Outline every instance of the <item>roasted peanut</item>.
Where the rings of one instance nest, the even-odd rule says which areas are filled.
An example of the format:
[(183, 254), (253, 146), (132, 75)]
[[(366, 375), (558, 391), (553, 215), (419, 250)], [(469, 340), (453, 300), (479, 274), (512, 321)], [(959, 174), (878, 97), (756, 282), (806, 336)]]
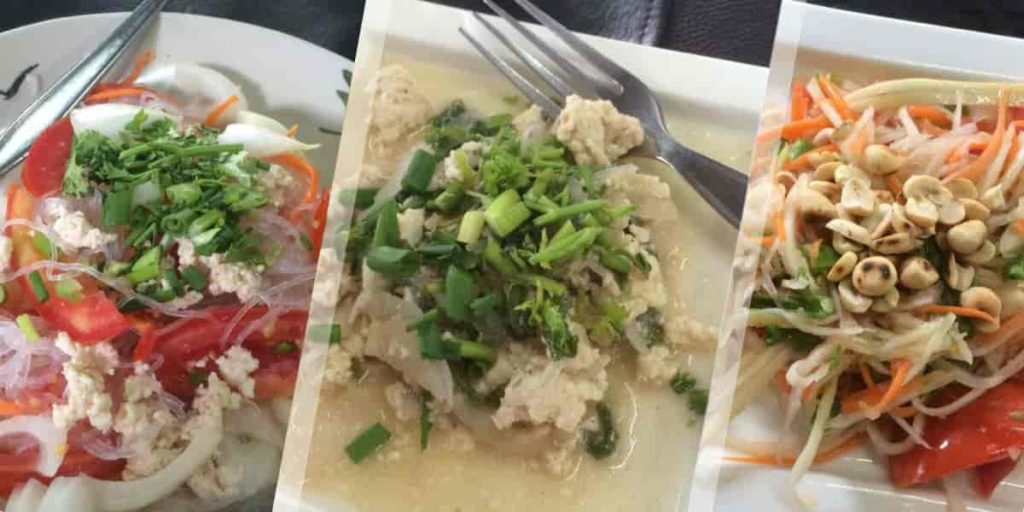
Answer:
[(915, 256), (907, 259), (902, 263), (899, 276), (900, 284), (909, 289), (914, 290), (921, 290), (929, 287), (936, 283), (940, 278), (939, 274), (930, 261), (922, 257)]
[(852, 282), (854, 287), (859, 293), (871, 297), (877, 297), (885, 294), (896, 285), (898, 275), (894, 264), (887, 258), (879, 256), (873, 256), (864, 259), (857, 263), (852, 274)]

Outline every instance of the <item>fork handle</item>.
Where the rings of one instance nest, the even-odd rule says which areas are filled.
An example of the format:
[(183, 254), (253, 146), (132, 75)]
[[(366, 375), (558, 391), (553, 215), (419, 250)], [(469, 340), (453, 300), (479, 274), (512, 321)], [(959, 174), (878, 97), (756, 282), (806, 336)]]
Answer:
[(747, 179), (746, 175), (682, 145), (669, 136), (657, 137), (659, 158), (671, 165), (700, 195), (721, 216), (734, 227), (738, 227), (742, 217), (744, 202), (747, 190)]

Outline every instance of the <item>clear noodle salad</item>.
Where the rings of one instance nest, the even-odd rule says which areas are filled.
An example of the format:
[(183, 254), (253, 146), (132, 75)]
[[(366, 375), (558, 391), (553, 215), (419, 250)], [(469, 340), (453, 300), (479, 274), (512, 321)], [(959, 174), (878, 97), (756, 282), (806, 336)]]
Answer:
[(219, 72), (192, 63), (151, 63), (153, 52), (146, 52), (122, 81), (99, 84), (71, 114), (45, 130), (34, 143), (16, 181), (8, 186), (0, 252), (0, 503), (7, 512), (46, 510), (111, 511), (134, 510), (216, 510), (274, 484), (304, 332), (326, 204), (317, 172), (301, 154), (315, 147), (301, 142), (281, 122), (251, 111), (241, 88)]
[[(887, 460), (891, 480), (898, 488), (936, 483), (957, 472), (971, 471), (977, 492), (987, 498), (1002, 478), (1014, 468), (1024, 442), (1024, 384), (1019, 373), (1024, 367), (1024, 289), (1024, 205), (1022, 201), (1024, 85), (916, 79), (887, 81), (863, 86), (820, 73), (793, 83), (787, 123), (762, 131), (758, 143), (778, 145), (750, 197), (769, 206), (749, 303), (747, 345), (740, 383), (775, 382), (785, 416), (784, 431), (802, 433), (802, 449), (730, 441), (743, 463), (792, 465), (791, 491), (813, 464), (826, 462), (865, 442)], [(741, 387), (736, 394), (740, 410), (757, 395)]]

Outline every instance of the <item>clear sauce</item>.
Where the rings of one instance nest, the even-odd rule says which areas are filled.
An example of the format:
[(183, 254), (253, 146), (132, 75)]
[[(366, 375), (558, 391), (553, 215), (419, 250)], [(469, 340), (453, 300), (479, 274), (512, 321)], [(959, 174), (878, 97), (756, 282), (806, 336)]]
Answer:
[[(616, 416), (620, 440), (616, 454), (602, 462), (582, 456), (575, 472), (566, 479), (556, 478), (536, 462), (501, 455), (481, 444), (468, 450), (465, 431), (435, 428), (426, 451), (420, 452), (418, 421), (399, 423), (384, 399), (383, 387), (396, 378), (389, 370), (373, 367), (362, 383), (342, 389), (322, 389), (306, 473), (303, 479), (303, 501), (313, 509), (338, 510), (341, 503), (366, 512), (403, 510), (444, 511), (517, 511), (526, 510), (657, 511), (675, 510), (685, 503), (699, 439), (700, 419), (688, 410), (685, 399), (672, 394), (668, 387), (635, 382), (633, 356), (610, 364), (608, 400)], [(653, 233), (663, 268), (678, 270), (666, 272), (666, 285), (673, 302), (666, 314), (675, 309), (708, 325), (718, 325), (727, 287), (736, 232), (717, 216), (678, 176), (654, 161), (639, 162), (643, 171), (659, 173), (670, 185), (681, 220)], [(396, 58), (397, 51), (388, 53), (384, 60), (406, 66), (438, 110), (457, 97), (484, 114), (520, 110), (526, 103), (507, 101), (516, 92), (492, 73), (435, 66), (410, 57)], [(672, 104), (664, 105), (674, 134), (686, 144), (735, 167), (746, 169), (755, 117), (738, 119)], [(387, 426), (395, 435), (384, 449), (358, 466), (349, 462), (343, 451), (347, 443), (376, 420)], [(686, 362), (690, 371), (706, 384), (709, 379), (714, 346), (694, 347)]]

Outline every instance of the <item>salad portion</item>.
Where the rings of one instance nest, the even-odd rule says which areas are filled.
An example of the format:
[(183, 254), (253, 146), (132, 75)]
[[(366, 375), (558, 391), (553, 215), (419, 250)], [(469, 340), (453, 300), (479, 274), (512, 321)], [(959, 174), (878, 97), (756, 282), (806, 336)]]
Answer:
[(919, 79), (896, 80), (863, 86), (822, 73), (793, 84), (789, 122), (762, 132), (758, 142), (779, 144), (751, 188), (750, 200), (769, 211), (749, 299), (745, 361), (736, 395), (740, 410), (755, 399), (757, 383), (777, 382), (785, 415), (784, 432), (800, 432), (804, 447), (766, 446), (733, 439), (734, 448), (750, 454), (737, 460), (754, 463), (793, 465), (792, 489), (812, 464), (826, 462), (866, 440), (887, 461), (892, 482), (900, 488), (938, 482), (959, 471), (971, 471), (978, 494), (987, 497), (1016, 465), (1024, 439), (1020, 425), (1024, 395), (1020, 382), (1024, 363), (1024, 205), (1021, 201), (1024, 152), (1020, 85)]
[(629, 457), (619, 445), (620, 430), (634, 411), (613, 408), (607, 400), (612, 364), (627, 364), (631, 378), (677, 388), (699, 413), (707, 396), (684, 369), (686, 345), (713, 337), (710, 329), (676, 311), (677, 300), (666, 289), (665, 276), (678, 270), (664, 267), (653, 232), (679, 220), (667, 183), (621, 159), (645, 137), (639, 121), (617, 111), (611, 103), (571, 96), (558, 119), (546, 120), (536, 105), (514, 114), (481, 115), (458, 100), (436, 110), (403, 67), (382, 68), (370, 87), (370, 123), (367, 144), (373, 158), (355, 182), (341, 184), (341, 202), (356, 214), (345, 236), (345, 257), (338, 267), (340, 336), (328, 351), (326, 379), (339, 389), (382, 384), (389, 408), (384, 422), (370, 425), (347, 446), (348, 459), (357, 464), (372, 456), (385, 466), (409, 448), (403, 440), (414, 437), (415, 451), (448, 449), (431, 443), (438, 431), (463, 433), (461, 448), (489, 450), (537, 464), (564, 478), (575, 471), (584, 452), (597, 459)]
[(99, 85), (70, 115), (48, 128), (33, 145), (17, 182), (7, 187), (7, 205), (0, 248), (0, 405), (0, 488), (9, 512), (44, 510), (116, 511), (144, 508), (214, 510), (253, 494), (274, 483), (294, 384), (326, 207), (317, 172), (301, 154), (314, 147), (294, 139), (294, 132), (273, 119), (250, 111), (241, 89), (217, 71), (190, 63), (149, 64), (149, 52), (124, 81)]

